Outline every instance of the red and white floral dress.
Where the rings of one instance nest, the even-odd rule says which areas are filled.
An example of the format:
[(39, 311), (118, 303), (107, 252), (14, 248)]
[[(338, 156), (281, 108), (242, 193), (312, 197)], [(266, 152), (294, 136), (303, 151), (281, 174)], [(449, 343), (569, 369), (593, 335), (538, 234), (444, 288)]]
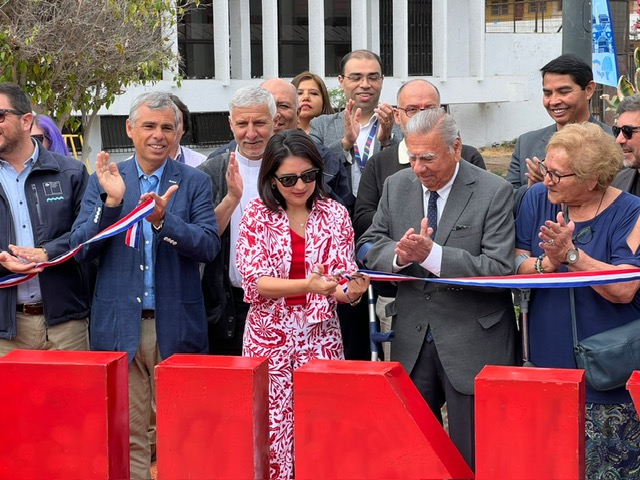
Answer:
[[(251, 304), (247, 318), (243, 341), (243, 356), (269, 357), (270, 478), (275, 479), (293, 478), (293, 370), (315, 358), (328, 359), (344, 359), (343, 346), (336, 310), (336, 298), (307, 293), (305, 305), (287, 305), (284, 298), (272, 299), (261, 296), (257, 289), (257, 283), (261, 276), (289, 278), (292, 255), (291, 238), (292, 232), (284, 209), (272, 212), (258, 199), (250, 202), (244, 211), (237, 246), (237, 266), (242, 276), (246, 302)], [(348, 213), (342, 205), (330, 199), (317, 199), (311, 210), (305, 228), (305, 276), (310, 275), (318, 263), (323, 264), (325, 273), (357, 270), (354, 258), (354, 233)]]

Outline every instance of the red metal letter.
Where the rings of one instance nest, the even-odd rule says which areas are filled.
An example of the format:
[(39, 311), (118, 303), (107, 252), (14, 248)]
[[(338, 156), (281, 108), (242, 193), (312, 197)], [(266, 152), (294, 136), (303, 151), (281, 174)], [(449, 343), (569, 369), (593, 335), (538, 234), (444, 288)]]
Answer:
[(157, 443), (158, 477), (168, 479), (221, 479), (236, 480), (269, 478), (268, 397), (268, 379), (267, 360), (256, 358), (196, 355), (175, 355), (156, 366), (157, 410)]
[(486, 366), (475, 379), (476, 401), (476, 476), (477, 480), (516, 479), (584, 479), (585, 443), (585, 399), (584, 370), (513, 367)]
[(472, 479), (473, 474), (435, 417), (401, 365), (395, 362), (370, 362), (314, 360), (294, 372), (295, 457), (296, 479), (403, 479), (416, 478), (441, 479), (445, 478)]
[(0, 417), (0, 479), (32, 479), (63, 480), (86, 478), (97, 479), (125, 479), (129, 477), (129, 431), (127, 354), (115, 352), (48, 351), (15, 350), (0, 359), (0, 383), (2, 387), (1, 401), (3, 413)]

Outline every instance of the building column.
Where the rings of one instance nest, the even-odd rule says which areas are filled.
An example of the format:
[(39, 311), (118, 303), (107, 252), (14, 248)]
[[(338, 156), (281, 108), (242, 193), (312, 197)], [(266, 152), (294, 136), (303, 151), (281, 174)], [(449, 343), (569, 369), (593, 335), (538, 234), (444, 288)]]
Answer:
[(263, 79), (277, 78), (279, 75), (279, 57), (278, 34), (278, 4), (277, 0), (262, 0), (262, 29), (263, 37), (262, 41), (263, 55)]
[(309, 35), (309, 71), (323, 78), (325, 77), (325, 24), (324, 20), (325, 16), (324, 0), (308, 0), (308, 18), (310, 19), (308, 27)]
[[(223, 18), (214, 15), (216, 25), (215, 30), (217, 32), (219, 24), (225, 23), (229, 25), (230, 39), (231, 65), (231, 78), (236, 79), (251, 79), (251, 61), (247, 61), (251, 58), (250, 29), (250, 0), (236, 0), (229, 2), (226, 0), (216, 0), (216, 2), (228, 4), (229, 15)], [(216, 76), (219, 73), (216, 67)], [(217, 42), (217, 35), (215, 39)]]
[[(230, 54), (230, 41), (229, 12), (229, 6), (227, 0), (214, 0), (213, 5), (214, 27), (213, 37), (214, 47), (215, 77), (217, 80), (221, 81), (222, 85), (227, 86), (230, 84), (231, 75)], [(215, 19), (221, 19), (216, 22)]]

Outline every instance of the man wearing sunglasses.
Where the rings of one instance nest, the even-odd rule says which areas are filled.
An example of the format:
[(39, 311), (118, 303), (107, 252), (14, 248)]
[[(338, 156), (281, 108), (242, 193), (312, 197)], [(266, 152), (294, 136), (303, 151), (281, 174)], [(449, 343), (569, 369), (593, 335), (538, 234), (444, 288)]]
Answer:
[(506, 178), (513, 186), (515, 197), (515, 209), (517, 210), (523, 195), (530, 186), (543, 180), (539, 167), (539, 162), (544, 160), (546, 146), (552, 135), (569, 123), (580, 123), (588, 121), (598, 125), (607, 132), (611, 134), (611, 128), (595, 119), (590, 111), (590, 101), (596, 89), (591, 66), (579, 57), (572, 54), (564, 54), (551, 61), (541, 68), (543, 89), (543, 104), (549, 115), (555, 123), (547, 127), (522, 134), (517, 141), (512, 155), (508, 173)]
[(35, 264), (57, 257), (70, 249), (69, 238), (71, 228), (81, 208), (81, 203), (88, 179), (87, 171), (83, 164), (72, 158), (47, 151), (40, 141), (30, 138), (34, 117), (29, 99), (19, 86), (11, 83), (0, 83), (0, 198), (0, 278), (13, 273), (36, 273), (35, 277), (15, 287), (0, 289), (0, 357), (15, 349), (60, 350), (88, 350), (89, 281), (87, 268), (73, 260), (43, 269)]
[(632, 96), (628, 96), (623, 99), (618, 106), (616, 112), (618, 116), (615, 124), (612, 128), (616, 141), (622, 148), (624, 156), (624, 164), (625, 168), (619, 173), (612, 184), (615, 187), (633, 194), (640, 197), (640, 183), (639, 179), (640, 159), (640, 93)]

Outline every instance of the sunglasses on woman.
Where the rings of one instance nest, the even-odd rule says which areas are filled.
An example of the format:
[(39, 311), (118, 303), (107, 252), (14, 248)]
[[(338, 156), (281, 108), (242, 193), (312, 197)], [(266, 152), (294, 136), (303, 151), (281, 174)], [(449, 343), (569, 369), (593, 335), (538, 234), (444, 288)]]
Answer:
[(612, 130), (614, 138), (618, 137), (621, 132), (627, 140), (631, 140), (634, 132), (640, 130), (640, 126), (625, 125), (621, 126), (613, 125)]
[(32, 134), (31, 137), (32, 138), (37, 140), (41, 142), (42, 143), (44, 142), (44, 138), (45, 138), (43, 134)]
[(297, 175), (293, 174), (285, 175), (276, 178), (282, 185), (284, 187), (291, 187), (295, 186), (298, 181), (298, 179), (302, 179), (303, 182), (307, 184), (316, 181), (320, 169), (314, 169), (301, 173), (303, 174)]

